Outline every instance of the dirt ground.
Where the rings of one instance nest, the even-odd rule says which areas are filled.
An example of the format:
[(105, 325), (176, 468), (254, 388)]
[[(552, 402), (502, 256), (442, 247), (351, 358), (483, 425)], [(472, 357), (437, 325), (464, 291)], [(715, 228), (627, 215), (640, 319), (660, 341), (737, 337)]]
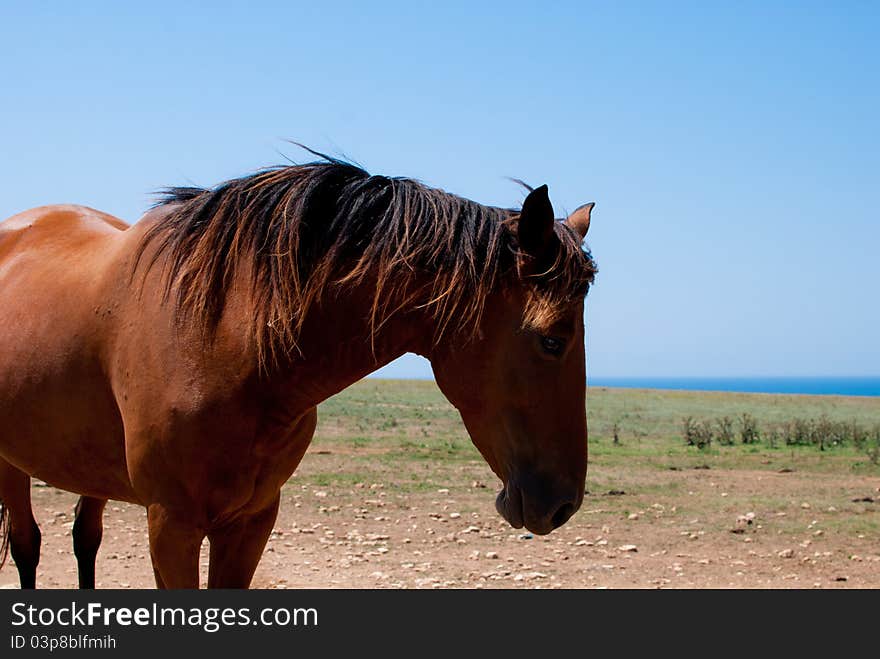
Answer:
[[(494, 511), (495, 482), (488, 481), (488, 469), (476, 460), (457, 464), (447, 476), (448, 486), (417, 489), (396, 486), (393, 466), (372, 473), (372, 482), (316, 484), (314, 475), (344, 469), (350, 458), (338, 451), (315, 451), (284, 490), (280, 515), (253, 582), (256, 588), (675, 588), (872, 588), (880, 586), (880, 543), (876, 532), (880, 497), (877, 476), (766, 470), (668, 468), (628, 482), (626, 473), (603, 474), (601, 460), (590, 468), (616, 483), (617, 490), (595, 489), (595, 479), (579, 513), (562, 528), (543, 538), (512, 529)], [(104, 543), (98, 558), (98, 588), (152, 588), (154, 583), (148, 554), (145, 515), (140, 507), (110, 502), (105, 517)], [(34, 508), (44, 536), (38, 588), (75, 588), (76, 572), (70, 539), (75, 496), (36, 483), (33, 488)], [(17, 588), (17, 575), (11, 560), (0, 573), (0, 587)], [(201, 560), (203, 584), (207, 573), (207, 545)]]

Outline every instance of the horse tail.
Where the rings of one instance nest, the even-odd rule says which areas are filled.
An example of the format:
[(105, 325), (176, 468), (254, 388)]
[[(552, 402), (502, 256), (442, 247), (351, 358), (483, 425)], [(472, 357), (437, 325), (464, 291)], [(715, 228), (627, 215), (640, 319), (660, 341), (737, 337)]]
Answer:
[(0, 500), (0, 568), (1, 570), (8, 557), (10, 545), (10, 520), (8, 508)]

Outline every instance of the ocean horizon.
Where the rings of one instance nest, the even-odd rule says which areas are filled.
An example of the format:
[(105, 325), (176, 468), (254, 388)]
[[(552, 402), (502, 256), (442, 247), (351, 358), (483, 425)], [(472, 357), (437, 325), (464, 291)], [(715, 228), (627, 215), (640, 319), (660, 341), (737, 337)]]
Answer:
[(588, 376), (588, 385), (594, 387), (610, 387), (700, 391), (713, 391), (747, 393), (826, 395), (857, 396), (875, 397), (880, 395), (880, 376), (864, 376), (838, 377), (824, 376), (802, 377), (787, 376), (765, 377), (597, 377)]
[[(663, 377), (657, 376), (643, 377), (631, 376), (588, 376), (588, 387), (599, 387), (700, 391), (713, 391), (737, 393), (792, 394), (813, 395), (829, 395), (875, 397), (880, 396), (880, 376), (761, 376), (749, 377), (741, 376), (729, 377), (719, 376), (715, 377), (695, 376)], [(400, 373), (371, 375), (376, 379), (406, 379), (433, 380), (433, 378)]]

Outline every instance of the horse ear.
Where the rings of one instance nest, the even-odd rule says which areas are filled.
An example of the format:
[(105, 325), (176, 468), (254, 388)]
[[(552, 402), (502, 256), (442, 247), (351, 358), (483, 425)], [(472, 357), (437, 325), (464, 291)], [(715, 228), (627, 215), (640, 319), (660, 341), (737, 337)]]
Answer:
[(545, 255), (555, 236), (553, 227), (555, 222), (552, 205), (549, 199), (547, 185), (543, 185), (531, 191), (524, 201), (517, 225), (517, 238), (521, 252), (537, 259)]
[(591, 212), (595, 206), (595, 202), (590, 202), (581, 206), (571, 213), (564, 223), (570, 227), (580, 236), (582, 241), (585, 237), (590, 226)]

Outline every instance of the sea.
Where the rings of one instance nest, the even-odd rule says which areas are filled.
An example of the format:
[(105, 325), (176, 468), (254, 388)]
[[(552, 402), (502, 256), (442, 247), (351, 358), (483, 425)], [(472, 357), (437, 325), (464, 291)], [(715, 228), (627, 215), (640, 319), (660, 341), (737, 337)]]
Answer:
[(866, 377), (598, 377), (588, 376), (588, 386), (709, 391), (780, 394), (834, 395), (875, 397), (880, 396), (880, 376)]

